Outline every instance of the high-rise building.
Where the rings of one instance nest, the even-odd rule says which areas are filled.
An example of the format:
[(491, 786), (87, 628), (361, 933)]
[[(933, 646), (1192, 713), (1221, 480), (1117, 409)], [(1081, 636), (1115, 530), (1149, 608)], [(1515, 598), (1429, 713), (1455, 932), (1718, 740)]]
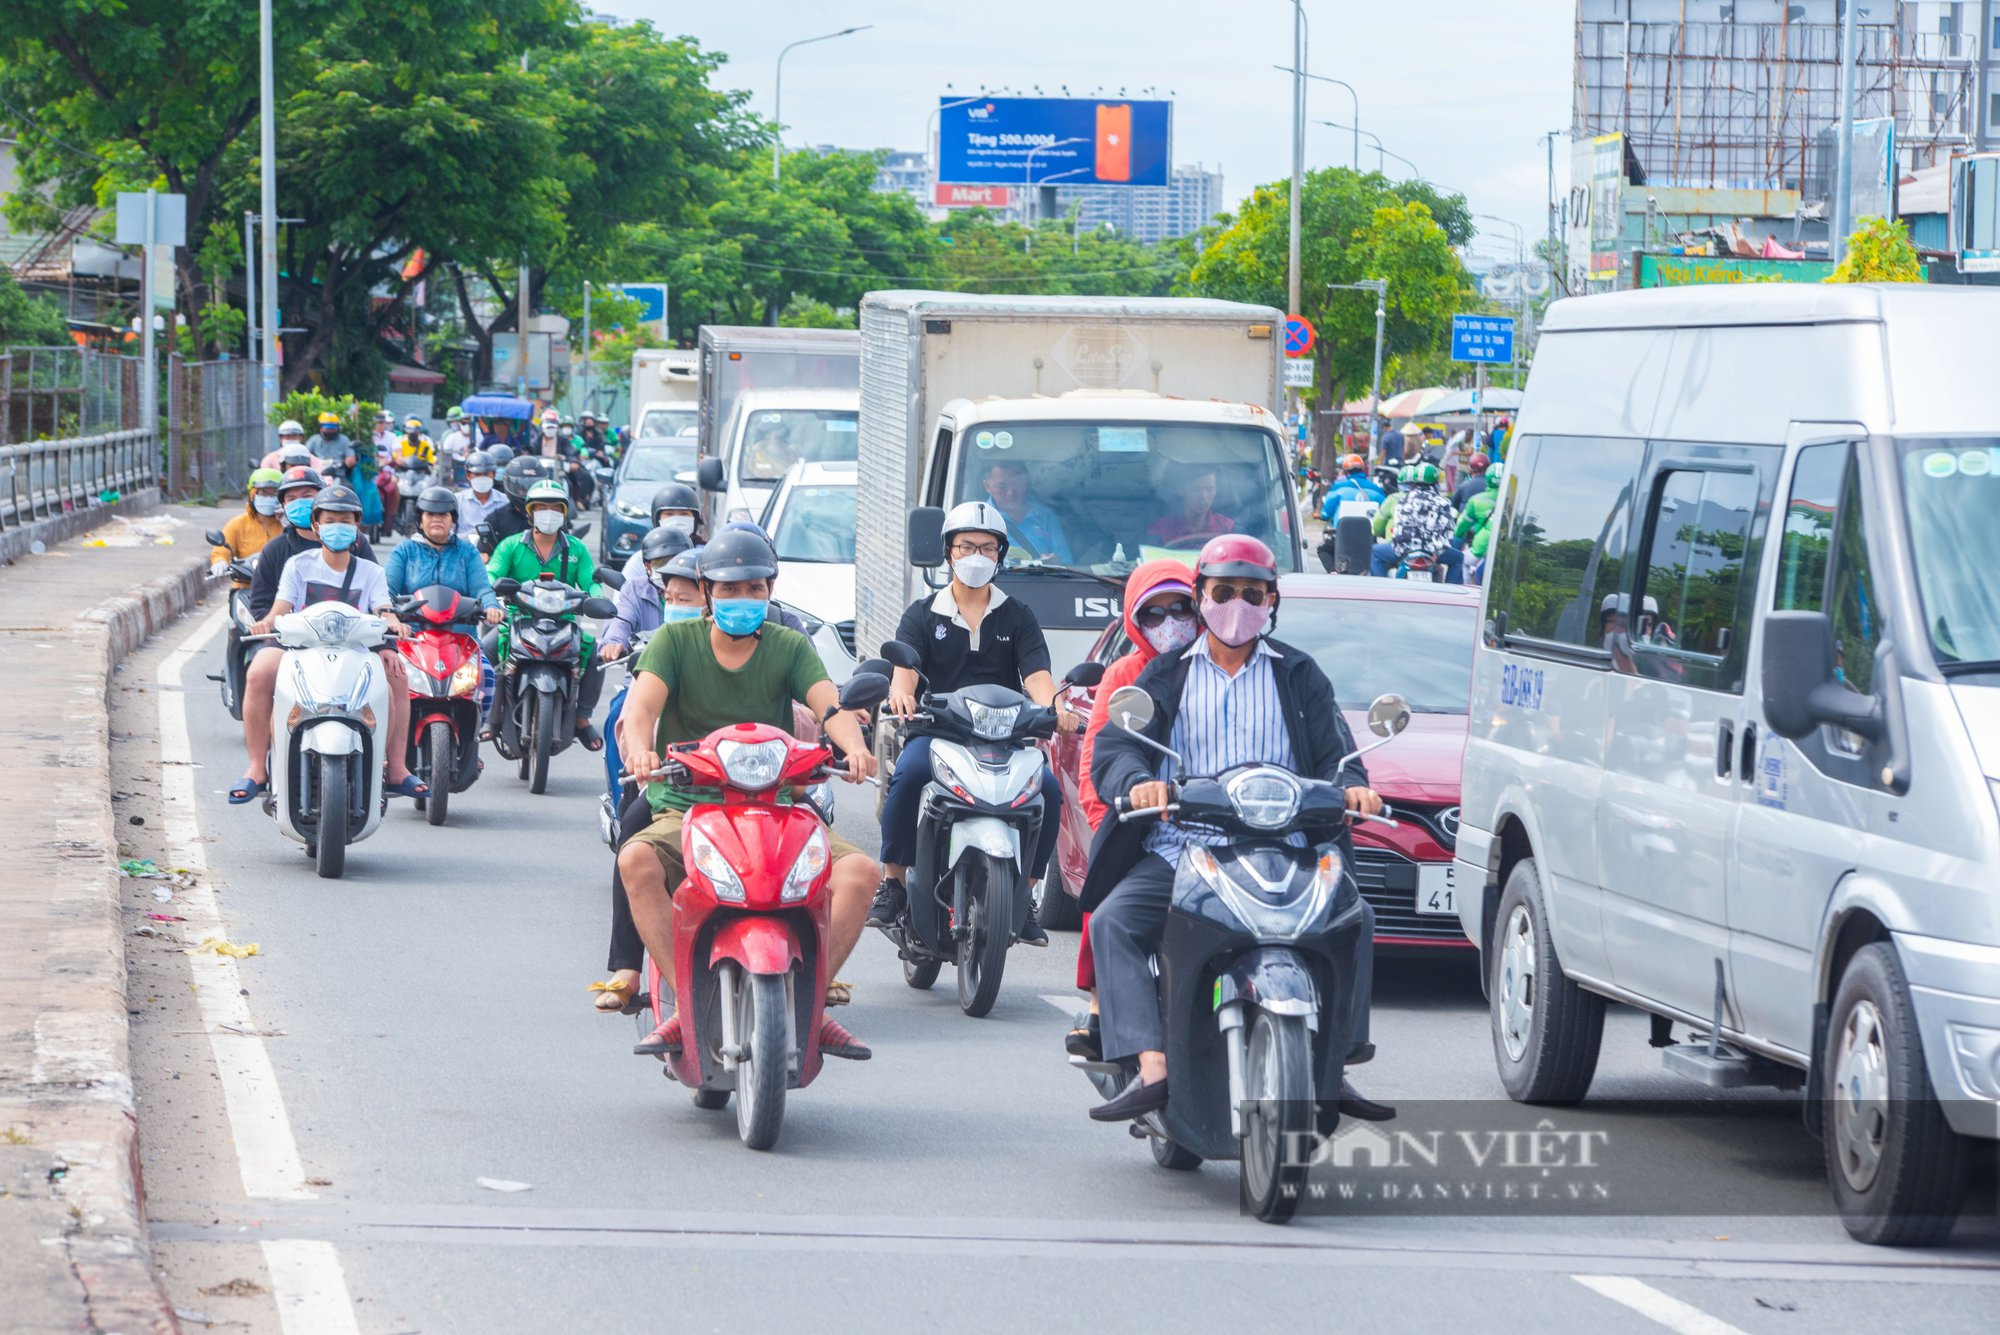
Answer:
[(1076, 225), (1084, 230), (1110, 226), (1134, 241), (1148, 245), (1183, 237), (1199, 230), (1225, 209), (1223, 174), (1197, 164), (1176, 166), (1166, 187), (1147, 187), (1104, 185), (1056, 185), (1057, 210), (1065, 215), (1073, 206), (1082, 206)]

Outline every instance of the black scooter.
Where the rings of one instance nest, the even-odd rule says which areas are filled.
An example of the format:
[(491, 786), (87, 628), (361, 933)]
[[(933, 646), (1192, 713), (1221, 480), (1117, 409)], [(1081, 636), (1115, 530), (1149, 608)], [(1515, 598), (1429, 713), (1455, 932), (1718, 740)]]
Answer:
[[(232, 559), (227, 565), (226, 573), (233, 580), (245, 580), (246, 588), (231, 588), (228, 598), (228, 627), (224, 669), (222, 673), (208, 674), (210, 679), (220, 683), (222, 701), (234, 720), (241, 722), (247, 667), (260, 645), (244, 645), (243, 638), (257, 619), (250, 612), (248, 582), (254, 580), (257, 566), (257, 557)], [(209, 530), (203, 536), (213, 546), (227, 546), (226, 540), (220, 530)]]
[[(550, 758), (574, 742), (578, 696), (583, 672), (582, 631), (577, 616), (603, 620), (617, 615), (614, 603), (545, 575), (529, 583), (504, 578), (493, 586), (509, 613), (509, 653), (500, 670), (490, 722), (494, 743), (503, 757), (518, 761), (518, 776), (528, 781), (533, 794), (545, 792)], [(599, 572), (599, 579), (609, 585), (617, 582), (617, 572)]]
[[(1177, 798), (1164, 807), (1133, 810), (1122, 797), (1112, 805), (1121, 822), (1169, 813), (1178, 824), (1229, 837), (1225, 845), (1190, 844), (1183, 852), (1156, 962), (1167, 1047), (1169, 1103), (1133, 1123), (1132, 1135), (1150, 1139), (1157, 1164), (1187, 1170), (1207, 1159), (1240, 1159), (1242, 1208), (1265, 1222), (1287, 1222), (1305, 1189), (1314, 1135), (1330, 1136), (1338, 1123), (1337, 1091), (1354, 1044), (1353, 981), (1371, 942), (1358, 889), (1343, 859), (1339, 837), (1349, 817), (1342, 787), (1265, 764), (1248, 764), (1215, 775), (1177, 778)], [(1181, 765), (1179, 755), (1142, 734), (1156, 713), (1153, 699), (1134, 685), (1116, 691), (1108, 704), (1110, 723)], [(1407, 728), (1412, 712), (1402, 696), (1384, 694), (1369, 707), (1369, 728), (1382, 738), (1342, 761), (1373, 751)], [(1070, 1057), (1107, 1099), (1120, 1091), (1128, 1074), (1121, 1065)], [(1286, 842), (1303, 834), (1303, 847)]]

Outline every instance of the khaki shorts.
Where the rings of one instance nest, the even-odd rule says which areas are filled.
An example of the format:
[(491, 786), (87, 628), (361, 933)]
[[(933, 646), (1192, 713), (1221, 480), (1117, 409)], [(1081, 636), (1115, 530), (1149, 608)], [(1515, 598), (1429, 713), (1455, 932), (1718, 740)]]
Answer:
[[(687, 812), (678, 809), (668, 808), (657, 813), (649, 824), (629, 837), (630, 841), (650, 846), (665, 871), (667, 892), (672, 895), (686, 876), (682, 852), (682, 828)], [(826, 832), (830, 843), (830, 866), (837, 863), (844, 857), (862, 852), (829, 827)]]

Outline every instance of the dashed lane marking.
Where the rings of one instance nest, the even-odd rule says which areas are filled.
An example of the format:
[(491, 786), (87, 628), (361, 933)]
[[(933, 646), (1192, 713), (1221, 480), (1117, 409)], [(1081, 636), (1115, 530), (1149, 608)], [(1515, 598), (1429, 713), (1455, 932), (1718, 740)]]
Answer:
[(1627, 1276), (1577, 1274), (1570, 1277), (1579, 1284), (1681, 1335), (1746, 1335), (1741, 1329), (1635, 1278)]

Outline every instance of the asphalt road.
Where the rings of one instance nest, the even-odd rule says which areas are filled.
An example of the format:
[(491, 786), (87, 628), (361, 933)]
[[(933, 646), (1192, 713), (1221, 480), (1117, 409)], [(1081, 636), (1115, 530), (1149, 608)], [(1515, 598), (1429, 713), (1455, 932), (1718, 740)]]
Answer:
[[(232, 1106), (192, 998), (188, 956), (173, 939), (134, 939), (131, 998), (148, 1202), (170, 1290), (192, 1328), (457, 1332), (618, 1331), (642, 1322), (678, 1329), (1217, 1329), (1251, 1314), (1269, 1326), (1546, 1332), (1655, 1329), (1760, 1335), (1833, 1329), (1988, 1331), (2000, 1287), (2000, 1240), (1988, 1184), (1947, 1248), (1892, 1253), (1853, 1245), (1830, 1212), (1817, 1154), (1788, 1096), (1754, 1092), (1720, 1101), (1731, 1116), (1693, 1119), (1668, 1142), (1698, 1193), (1685, 1214), (1586, 1217), (1336, 1207), (1280, 1230), (1239, 1217), (1234, 1164), (1168, 1173), (1123, 1129), (1086, 1120), (1093, 1092), (1062, 1058), (1077, 937), (1011, 955), (1003, 998), (984, 1021), (958, 1014), (948, 970), (933, 993), (907, 989), (888, 943), (871, 933), (845, 971), (856, 997), (842, 1018), (876, 1050), (869, 1064), (837, 1063), (789, 1100), (779, 1147), (761, 1155), (738, 1144), (732, 1113), (703, 1112), (649, 1060), (632, 1056), (633, 1021), (593, 1013), (585, 984), (603, 975), (610, 857), (596, 831), (600, 760), (576, 747), (555, 759), (548, 794), (535, 798), (497, 756), (439, 830), (397, 801), (376, 836), (352, 848), (345, 880), (324, 882), (257, 807), (228, 808), (223, 792), (242, 769), (241, 739), (203, 675), (220, 667), (218, 636), (184, 673), (198, 831), (230, 941), (259, 945), (237, 968), (313, 1199), (252, 1199), (237, 1168), (254, 1105)], [(1498, 1094), (1484, 1006), (1468, 961), (1384, 961), (1378, 970), (1375, 1063), (1354, 1073), (1366, 1093), (1391, 1101), (1452, 1100), (1475, 1127)], [(159, 801), (158, 698), (147, 685), (191, 621), (129, 663), (119, 695), (120, 811), (149, 822), (127, 831), (134, 856), (160, 856), (162, 827), (188, 818)], [(1660, 1072), (1639, 1016), (1614, 1010), (1592, 1099), (1691, 1099), (1697, 1092)], [(269, 1242), (330, 1242), (343, 1292), (297, 1294)], [(841, 832), (873, 847), (872, 790), (842, 793)], [(130, 919), (162, 908), (147, 882), (130, 882)], [(1647, 1122), (1644, 1112), (1606, 1112), (1617, 1135)], [(480, 1187), (481, 1177), (529, 1185), (509, 1194)]]

